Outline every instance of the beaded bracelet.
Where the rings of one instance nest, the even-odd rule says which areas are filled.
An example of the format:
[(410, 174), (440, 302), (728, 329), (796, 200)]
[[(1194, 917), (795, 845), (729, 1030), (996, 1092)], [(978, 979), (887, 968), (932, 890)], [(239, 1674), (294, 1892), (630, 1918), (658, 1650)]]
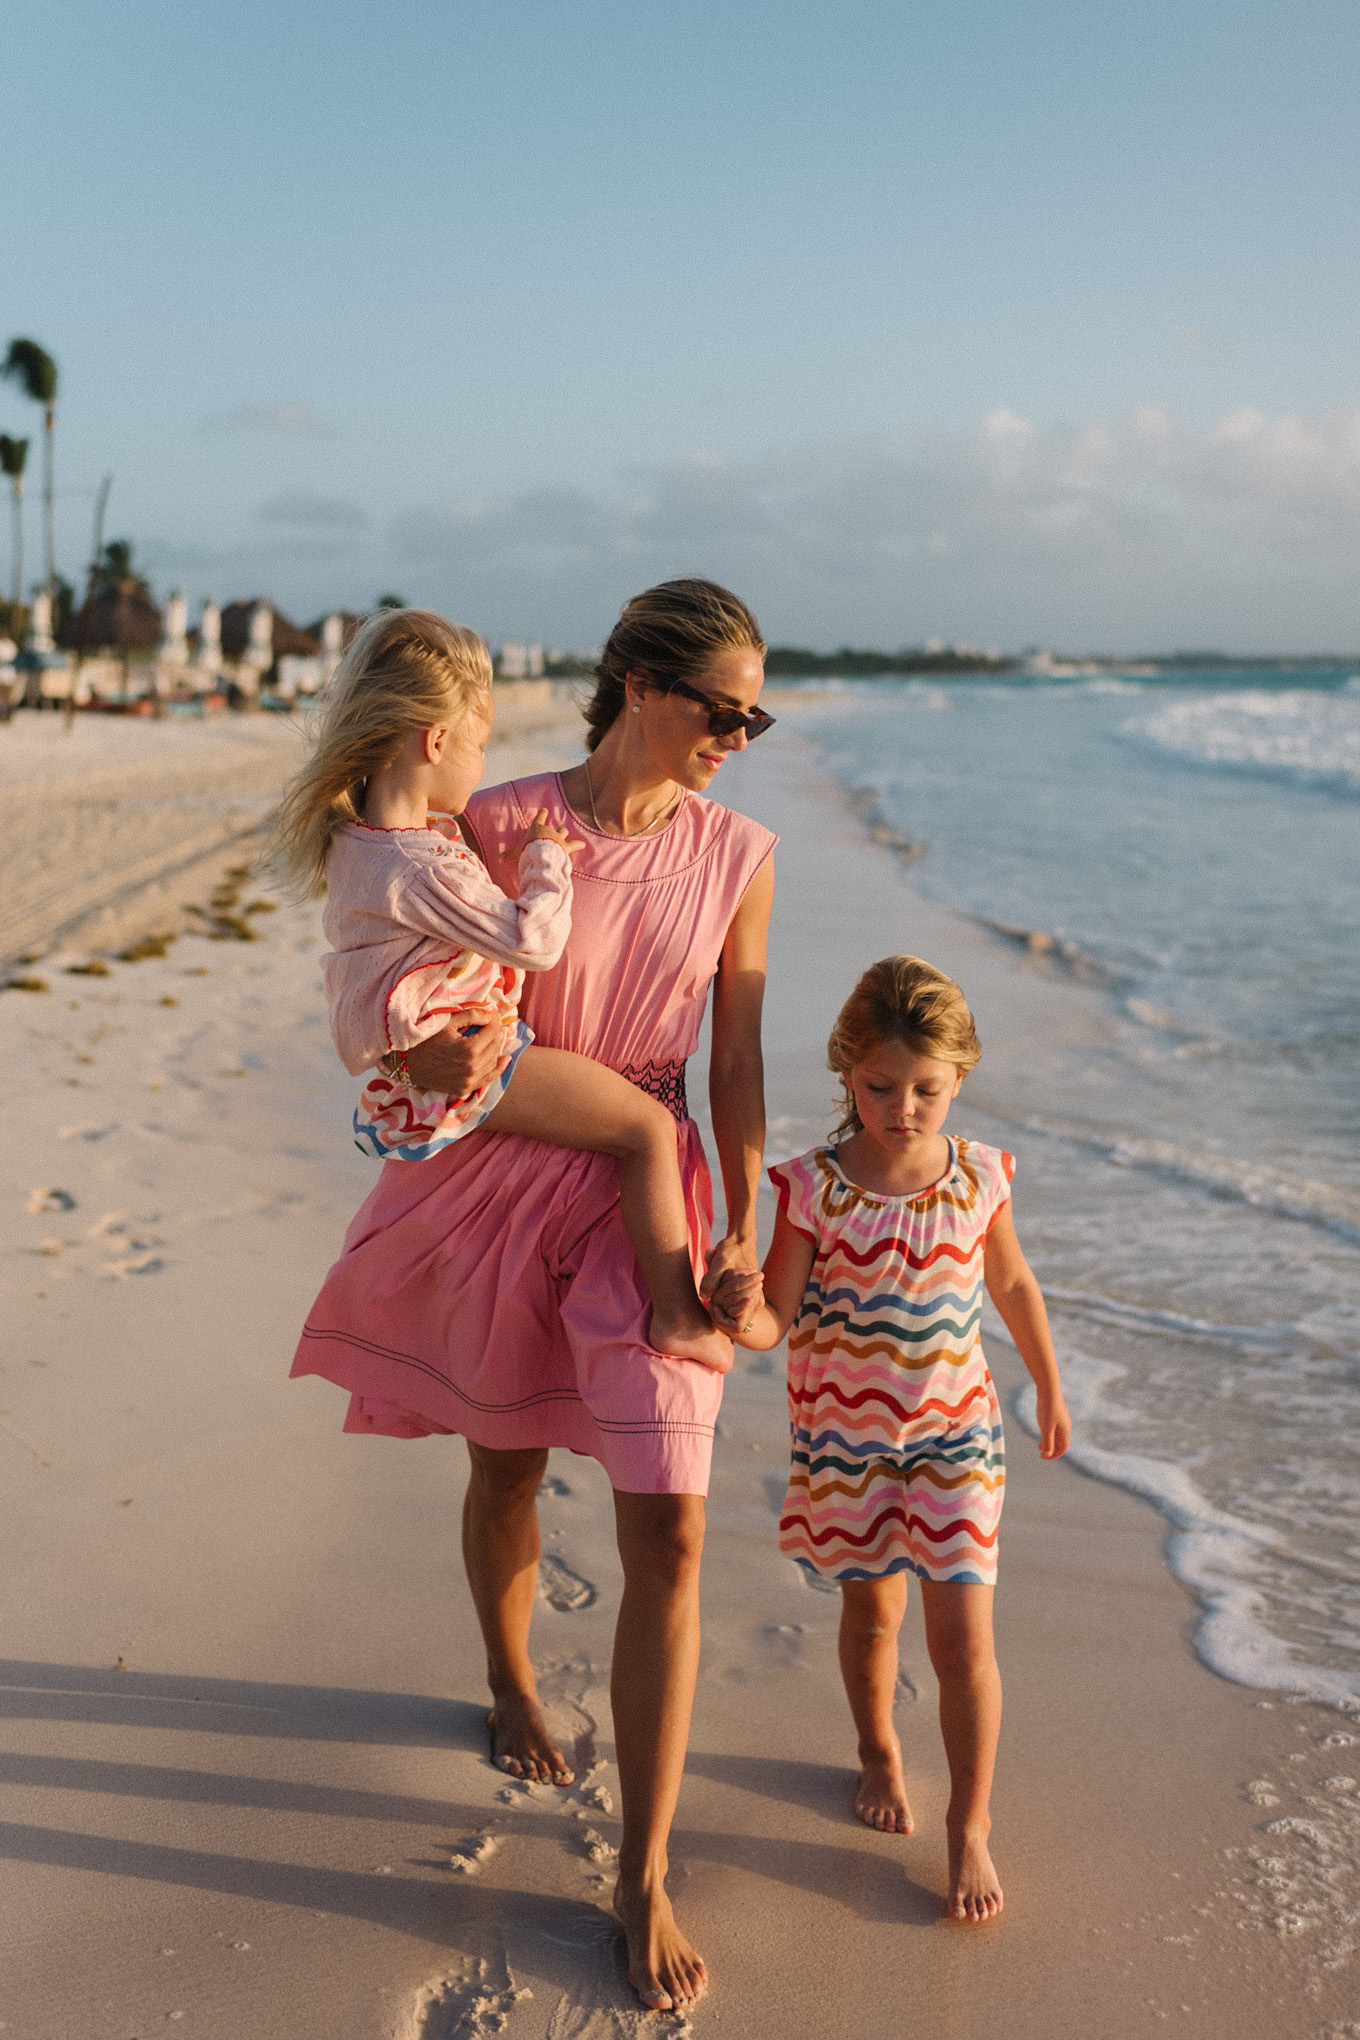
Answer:
[(408, 1065), (405, 1052), (400, 1050), (393, 1050), (384, 1055), (381, 1060), (383, 1069), (400, 1083), (413, 1090), (417, 1088)]

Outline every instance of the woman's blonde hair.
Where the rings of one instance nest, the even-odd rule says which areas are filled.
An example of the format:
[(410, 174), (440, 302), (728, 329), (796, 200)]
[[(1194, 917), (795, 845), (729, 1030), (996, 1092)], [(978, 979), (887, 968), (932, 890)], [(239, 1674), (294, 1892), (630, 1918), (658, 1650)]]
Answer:
[(584, 712), (588, 727), (587, 748), (592, 753), (624, 708), (628, 672), (644, 671), (659, 679), (698, 680), (721, 651), (753, 649), (763, 658), (767, 649), (754, 614), (734, 593), (709, 580), (690, 577), (656, 585), (628, 601), (595, 666), (595, 691)]
[(364, 623), (336, 669), (320, 709), (311, 758), (287, 786), (272, 824), (270, 860), (296, 897), (314, 897), (324, 893), (326, 856), (334, 832), (342, 823), (359, 818), (366, 780), (390, 761), (409, 732), (491, 714), (492, 665), (486, 644), (476, 633), (427, 610), (381, 610)]
[(849, 1073), (877, 1047), (896, 1041), (916, 1053), (952, 1064), (964, 1075), (980, 1060), (981, 1049), (970, 1009), (957, 982), (921, 959), (902, 954), (881, 960), (864, 972), (839, 1015), (828, 1042), (828, 1065), (841, 1079), (840, 1119), (832, 1138), (839, 1140), (862, 1129)]

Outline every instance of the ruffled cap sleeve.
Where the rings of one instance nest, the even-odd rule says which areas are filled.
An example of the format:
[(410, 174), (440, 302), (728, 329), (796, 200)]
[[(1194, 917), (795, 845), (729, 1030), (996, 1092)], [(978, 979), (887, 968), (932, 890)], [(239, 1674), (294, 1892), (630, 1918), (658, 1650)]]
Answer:
[(972, 1151), (975, 1158), (985, 1165), (979, 1169), (979, 1178), (985, 1216), (985, 1229), (989, 1231), (1001, 1209), (1009, 1201), (1016, 1164), (1014, 1156), (1007, 1151), (974, 1145)]
[(780, 1210), (792, 1228), (815, 1245), (820, 1245), (821, 1238), (818, 1220), (819, 1197), (811, 1156), (804, 1156), (770, 1166), (767, 1173), (776, 1191)]

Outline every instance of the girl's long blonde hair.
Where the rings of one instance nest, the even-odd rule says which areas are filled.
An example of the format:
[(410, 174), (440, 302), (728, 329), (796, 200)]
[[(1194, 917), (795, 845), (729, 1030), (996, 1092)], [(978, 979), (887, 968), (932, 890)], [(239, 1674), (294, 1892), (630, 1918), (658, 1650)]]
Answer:
[(286, 788), (272, 823), (270, 861), (296, 898), (316, 897), (324, 893), (326, 855), (334, 832), (342, 823), (359, 818), (367, 779), (391, 760), (401, 742), (411, 731), (464, 721), (476, 713), (491, 714), (492, 664), (482, 637), (427, 610), (400, 609), (377, 612), (364, 623), (337, 667), (320, 710), (312, 755)]
[(841, 1079), (840, 1119), (832, 1138), (837, 1141), (863, 1129), (849, 1076), (853, 1068), (884, 1043), (899, 1042), (915, 1053), (952, 1064), (965, 1075), (980, 1060), (981, 1048), (970, 1009), (957, 982), (924, 961), (906, 954), (883, 959), (865, 971), (839, 1014), (828, 1043), (828, 1065)]

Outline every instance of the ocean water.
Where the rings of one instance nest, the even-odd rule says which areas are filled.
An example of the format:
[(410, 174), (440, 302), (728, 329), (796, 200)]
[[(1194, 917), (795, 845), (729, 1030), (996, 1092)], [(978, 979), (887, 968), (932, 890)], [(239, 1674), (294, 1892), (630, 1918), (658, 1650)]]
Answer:
[(1202, 1602), (1196, 1645), (1212, 1668), (1237, 1680), (1360, 1707), (1360, 677), (1306, 671), (1269, 677), (1247, 670), (1153, 682), (1131, 678), (1037, 684), (862, 683), (800, 720), (839, 780), (875, 798), (881, 818), (926, 848), (907, 883), (974, 918), (1033, 935), (1034, 968), (1050, 974), (1060, 995), (1101, 1001), (1105, 1036), (1062, 1060), (1010, 1071), (989, 1132), (1018, 1151), (1021, 1234), (1047, 1292), (1078, 1431), (1074, 1455), (1089, 1472), (1145, 1495), (1170, 1522), (1169, 1561)]

